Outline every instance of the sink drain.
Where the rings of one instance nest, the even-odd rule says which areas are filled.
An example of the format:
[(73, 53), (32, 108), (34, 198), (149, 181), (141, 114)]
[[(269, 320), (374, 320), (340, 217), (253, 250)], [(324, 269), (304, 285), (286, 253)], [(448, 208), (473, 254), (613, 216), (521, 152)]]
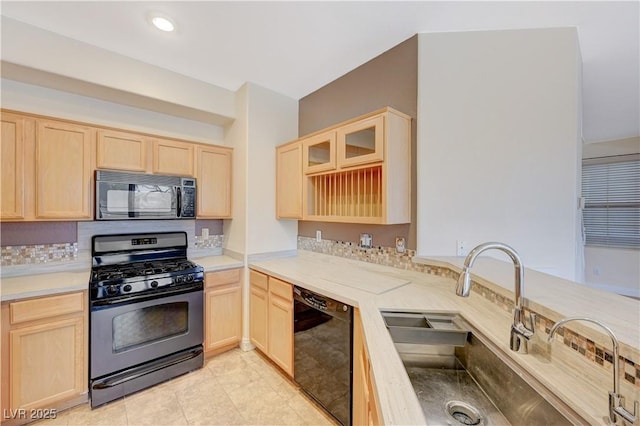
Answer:
[(448, 401), (445, 406), (446, 413), (459, 424), (466, 425), (483, 425), (483, 419), (480, 411), (471, 405), (461, 401)]

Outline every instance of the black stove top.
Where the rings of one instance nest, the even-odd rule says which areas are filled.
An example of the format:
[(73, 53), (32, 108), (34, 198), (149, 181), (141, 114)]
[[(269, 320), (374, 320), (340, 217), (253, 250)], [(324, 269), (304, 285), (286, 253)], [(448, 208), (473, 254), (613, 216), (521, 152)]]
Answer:
[(202, 282), (204, 278), (204, 269), (186, 258), (186, 233), (132, 234), (101, 236), (93, 237), (93, 264), (90, 281), (91, 301), (116, 298), (121, 299), (133, 295), (150, 292), (159, 292), (182, 286), (191, 286), (195, 283)]
[(92, 268), (92, 282), (96, 282), (127, 279), (132, 278), (135, 280), (143, 278), (147, 276), (166, 274), (178, 275), (182, 273), (197, 269), (198, 265), (186, 259), (170, 259), (166, 260), (147, 261), (99, 266)]

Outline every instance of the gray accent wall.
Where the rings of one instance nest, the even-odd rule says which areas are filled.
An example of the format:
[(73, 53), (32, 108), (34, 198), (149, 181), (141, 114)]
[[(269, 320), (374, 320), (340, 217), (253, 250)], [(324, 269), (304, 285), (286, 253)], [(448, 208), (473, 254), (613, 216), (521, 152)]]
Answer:
[(416, 245), (416, 153), (416, 134), (418, 63), (418, 36), (413, 36), (375, 58), (303, 98), (299, 102), (299, 136), (305, 135), (387, 106), (394, 108), (412, 117), (412, 179), (411, 190), (412, 205), (411, 224), (393, 225), (368, 225), (299, 221), (298, 235), (315, 238), (316, 230), (322, 230), (323, 239), (358, 242), (360, 233), (372, 233), (375, 246), (395, 246), (395, 237), (405, 237), (407, 248), (415, 249)]

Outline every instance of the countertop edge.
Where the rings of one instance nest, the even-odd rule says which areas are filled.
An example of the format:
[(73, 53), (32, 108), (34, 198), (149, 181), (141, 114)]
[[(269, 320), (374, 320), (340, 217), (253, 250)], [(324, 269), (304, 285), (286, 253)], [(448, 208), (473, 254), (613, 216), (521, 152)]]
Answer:
[(53, 296), (60, 294), (76, 292), (81, 291), (88, 291), (88, 285), (75, 285), (71, 286), (63, 287), (53, 289), (49, 289), (37, 290), (26, 292), (7, 295), (2, 294), (0, 297), (0, 303), (10, 302), (14, 302), (26, 299), (41, 297)]

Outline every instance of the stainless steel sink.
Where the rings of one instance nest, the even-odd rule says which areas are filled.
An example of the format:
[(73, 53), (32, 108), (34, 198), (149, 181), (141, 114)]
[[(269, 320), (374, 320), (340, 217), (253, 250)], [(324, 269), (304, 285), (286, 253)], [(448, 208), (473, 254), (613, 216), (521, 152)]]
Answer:
[(469, 424), (480, 425), (541, 425), (588, 424), (579, 415), (556, 397), (527, 372), (522, 369), (498, 348), (474, 329), (460, 315), (423, 312), (397, 312), (383, 311), (382, 316), (420, 402), (428, 424), (465, 425)]

